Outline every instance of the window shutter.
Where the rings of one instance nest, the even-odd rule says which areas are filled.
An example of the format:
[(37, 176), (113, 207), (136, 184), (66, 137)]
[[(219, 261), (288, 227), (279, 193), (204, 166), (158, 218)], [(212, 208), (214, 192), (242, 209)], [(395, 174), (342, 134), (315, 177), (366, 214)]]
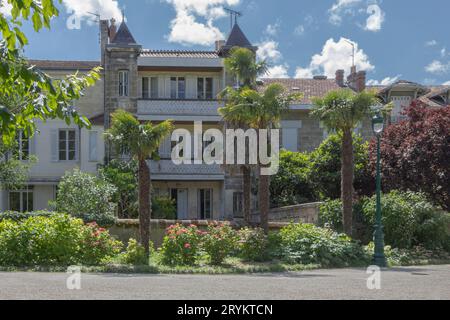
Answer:
[(89, 161), (93, 162), (97, 162), (98, 161), (97, 142), (98, 132), (94, 131), (89, 131)]
[(58, 151), (59, 153), (58, 142), (58, 130), (54, 129), (53, 128), (50, 132), (50, 136), (51, 152), (51, 161), (54, 162), (58, 162), (59, 158)]
[(79, 161), (80, 151), (79, 153), (80, 146), (80, 142), (79, 144), (81, 131), (82, 130), (76, 129), (75, 136), (75, 161)]

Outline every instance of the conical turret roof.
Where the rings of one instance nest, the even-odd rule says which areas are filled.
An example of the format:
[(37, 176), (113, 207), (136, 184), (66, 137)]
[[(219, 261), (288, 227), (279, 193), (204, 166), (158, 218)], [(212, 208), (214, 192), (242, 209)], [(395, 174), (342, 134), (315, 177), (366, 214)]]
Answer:
[(112, 43), (117, 44), (129, 45), (133, 45), (137, 44), (127, 25), (123, 20), (113, 40), (112, 39)]

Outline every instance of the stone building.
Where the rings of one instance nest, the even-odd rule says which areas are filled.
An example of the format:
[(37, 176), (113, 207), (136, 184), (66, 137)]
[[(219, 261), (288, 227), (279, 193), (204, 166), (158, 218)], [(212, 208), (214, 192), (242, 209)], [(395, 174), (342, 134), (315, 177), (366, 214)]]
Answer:
[[(214, 128), (223, 130), (223, 122), (218, 112), (220, 104), (216, 97), (226, 86), (235, 84), (224, 68), (224, 58), (233, 47), (245, 47), (256, 52), (257, 48), (251, 44), (239, 26), (235, 24), (226, 41), (217, 41), (214, 49), (209, 51), (144, 49), (135, 39), (124, 21), (117, 29), (114, 21), (101, 20), (100, 24), (101, 46), (101, 57), (99, 62), (30, 60), (30, 64), (34, 65), (56, 78), (79, 71), (85, 72), (98, 65), (103, 67), (102, 79), (79, 100), (73, 103), (78, 111), (88, 117), (94, 125), (90, 130), (67, 125), (62, 121), (54, 120), (38, 125), (39, 133), (29, 141), (24, 138), (21, 147), (26, 154), (34, 154), (40, 159), (30, 172), (29, 186), (23, 190), (15, 191), (2, 190), (0, 198), (0, 210), (10, 210), (26, 211), (46, 209), (49, 201), (55, 198), (58, 183), (65, 172), (78, 166), (83, 171), (95, 173), (99, 165), (112, 156), (110, 148), (104, 142), (103, 131), (110, 126), (110, 114), (119, 108), (134, 113), (139, 120), (157, 122), (171, 119), (176, 127), (186, 129), (194, 134), (194, 121), (202, 121), (203, 130)], [(161, 161), (149, 161), (155, 195), (168, 195), (176, 200), (178, 219), (224, 219), (242, 216), (242, 182), (239, 176), (226, 171), (222, 166), (201, 164), (175, 165), (170, 158), (173, 144), (169, 136), (160, 148)], [(327, 128), (309, 115), (312, 105), (311, 98), (322, 96), (332, 90), (347, 88), (357, 91), (366, 89), (366, 73), (352, 68), (348, 77), (344, 76), (344, 70), (337, 70), (335, 79), (319, 76), (312, 79), (262, 79), (260, 83), (261, 89), (272, 83), (281, 83), (290, 92), (304, 93), (303, 100), (291, 105), (291, 110), (282, 119), (281, 146), (290, 151), (312, 151), (328, 136)], [(449, 104), (450, 96), (450, 87), (438, 87), (432, 88), (405, 81), (399, 81), (390, 86), (369, 88), (377, 91), (384, 102), (393, 101), (396, 105), (392, 121), (396, 121), (401, 115), (401, 109), (417, 98), (436, 107)], [(371, 119), (365, 119), (355, 131), (367, 139), (372, 136)]]

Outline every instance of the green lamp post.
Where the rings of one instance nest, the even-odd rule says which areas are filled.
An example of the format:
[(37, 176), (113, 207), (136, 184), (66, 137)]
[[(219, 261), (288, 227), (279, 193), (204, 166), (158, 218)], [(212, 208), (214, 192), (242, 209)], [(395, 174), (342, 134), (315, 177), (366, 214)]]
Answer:
[(377, 138), (377, 154), (376, 189), (376, 217), (374, 237), (374, 241), (375, 247), (373, 261), (374, 265), (381, 267), (386, 267), (387, 264), (384, 252), (384, 235), (382, 222), (381, 201), (381, 157), (380, 144), (381, 136), (384, 130), (384, 118), (379, 114), (372, 119), (372, 124), (373, 130)]

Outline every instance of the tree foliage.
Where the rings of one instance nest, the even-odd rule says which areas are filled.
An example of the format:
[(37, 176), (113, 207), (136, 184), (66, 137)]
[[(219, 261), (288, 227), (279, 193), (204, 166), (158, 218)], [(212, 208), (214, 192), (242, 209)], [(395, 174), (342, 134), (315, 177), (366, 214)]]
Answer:
[(77, 100), (82, 96), (85, 89), (95, 84), (99, 77), (100, 68), (97, 68), (83, 76), (77, 74), (68, 76), (62, 80), (56, 80), (29, 64), (22, 56), (21, 51), (28, 42), (27, 38), (20, 28), (24, 20), (30, 20), (36, 32), (44, 28), (49, 28), (51, 19), (57, 16), (58, 12), (52, 0), (44, 0), (40, 1), (32, 0), (7, 0), (8, 4), (13, 6), (9, 16), (0, 13), (0, 33), (3, 37), (0, 41), (0, 134), (5, 144), (11, 144), (19, 130), (23, 131), (27, 137), (31, 137), (36, 129), (36, 120), (42, 120), (60, 118), (69, 123), (73, 120), (78, 126), (90, 126), (89, 121), (83, 116), (79, 115), (72, 105), (73, 101)]
[[(384, 189), (389, 190), (399, 189), (420, 192), (424, 193), (437, 204), (450, 211), (450, 107), (432, 109), (421, 103), (415, 102), (405, 111), (409, 119), (386, 128), (381, 141), (381, 146), (383, 185)], [(375, 174), (376, 162), (376, 144), (374, 140), (370, 147), (370, 167), (373, 175)]]

